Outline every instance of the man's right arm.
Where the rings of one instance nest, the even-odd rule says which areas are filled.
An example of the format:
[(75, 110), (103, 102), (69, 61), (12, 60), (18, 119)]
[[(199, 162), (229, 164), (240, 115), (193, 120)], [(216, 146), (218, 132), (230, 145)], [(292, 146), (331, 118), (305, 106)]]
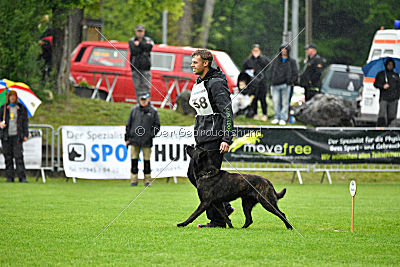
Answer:
[(374, 86), (375, 87), (382, 90), (385, 88), (383, 87), (385, 83), (384, 76), (384, 72), (379, 72), (376, 77), (375, 79)]
[(132, 121), (133, 114), (134, 110), (134, 108), (133, 108), (130, 113), (126, 124), (126, 128), (125, 137), (124, 137), (126, 142), (127, 141), (129, 140), (130, 132)]
[[(134, 43), (133, 38), (128, 41), (130, 54), (130, 59), (129, 63), (132, 64), (132, 60), (134, 55)], [(133, 66), (131, 66), (131, 69), (133, 69)]]

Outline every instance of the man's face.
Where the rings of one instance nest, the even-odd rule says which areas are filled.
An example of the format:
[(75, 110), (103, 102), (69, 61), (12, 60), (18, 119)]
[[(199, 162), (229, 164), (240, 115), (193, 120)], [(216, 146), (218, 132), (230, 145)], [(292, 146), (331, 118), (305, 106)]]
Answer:
[(316, 49), (312, 48), (309, 48), (305, 50), (307, 56), (309, 57), (313, 57), (316, 53)]
[(140, 39), (144, 37), (145, 33), (145, 31), (136, 30), (136, 37)]
[(139, 101), (141, 106), (146, 107), (149, 103), (149, 98), (144, 99), (142, 98), (141, 97)]
[(16, 103), (17, 99), (17, 96), (15, 95), (10, 95), (9, 99), (10, 103)]
[(286, 48), (282, 48), (281, 51), (282, 56), (287, 57), (288, 56), (288, 52)]
[(193, 70), (193, 73), (197, 75), (201, 75), (205, 72), (204, 71), (208, 64), (208, 60), (204, 60), (198, 55), (194, 55), (196, 56), (192, 57), (192, 62), (191, 66)]
[(389, 61), (387, 64), (386, 68), (388, 68), (386, 69), (390, 71), (394, 69), (394, 65), (392, 61)]

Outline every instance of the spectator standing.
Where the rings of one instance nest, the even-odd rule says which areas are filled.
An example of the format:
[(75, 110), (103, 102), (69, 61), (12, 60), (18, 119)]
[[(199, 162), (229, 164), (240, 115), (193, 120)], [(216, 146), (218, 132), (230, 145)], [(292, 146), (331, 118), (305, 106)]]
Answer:
[(138, 24), (136, 28), (136, 36), (129, 39), (128, 44), (129, 42), (130, 59), (132, 74), (132, 78), (137, 98), (142, 95), (151, 93), (151, 74), (150, 70), (151, 66), (151, 60), (150, 53), (154, 44), (154, 43), (150, 37), (145, 36), (145, 28), (142, 24)]
[(251, 83), (253, 84), (254, 92), (255, 97), (254, 98), (252, 104), (254, 115), (253, 119), (257, 120), (259, 119), (257, 111), (258, 109), (258, 101), (262, 102), (261, 103), (262, 111), (263, 115), (262, 120), (267, 122), (267, 106), (266, 97), (268, 88), (266, 74), (265, 70), (270, 61), (265, 55), (263, 55), (258, 44), (253, 44), (250, 56), (247, 58), (243, 64), (242, 71), (243, 72), (251, 73), (254, 77)]
[(312, 97), (320, 92), (321, 82), (320, 78), (323, 70), (323, 63), (321, 58), (317, 52), (317, 47), (313, 44), (308, 44), (305, 48), (307, 58), (304, 67), (303, 71), (300, 77), (300, 84), (305, 90), (305, 102), (309, 101)]
[(289, 98), (291, 86), (293, 86), (297, 79), (298, 73), (296, 62), (294, 59), (290, 58), (289, 51), (290, 53), (290, 47), (287, 43), (279, 47), (280, 52), (277, 58), (272, 62), (271, 69), (271, 92), (274, 105), (274, 111), (275, 113), (274, 118), (271, 123), (276, 124), (285, 125), (288, 119), (289, 103)]
[(150, 98), (150, 94), (145, 94), (140, 96), (138, 105), (132, 108), (126, 124), (126, 132), (125, 136), (126, 146), (131, 145), (132, 154), (131, 167), (131, 186), (138, 186), (138, 162), (140, 150), (143, 152), (144, 172), (144, 186), (151, 186), (151, 168), (150, 164), (151, 150), (153, 143), (153, 139), (160, 130), (160, 122), (157, 110), (149, 104)]
[(39, 43), (41, 47), (42, 52), (39, 56), (39, 60), (43, 60), (44, 61), (44, 65), (42, 71), (42, 81), (45, 81), (49, 76), (51, 71), (52, 63), (52, 56), (53, 38), (52, 31), (49, 27), (49, 15), (44, 15), (41, 22), (38, 26), (38, 29), (41, 34), (41, 35)]
[(399, 74), (393, 71), (395, 67), (395, 63), (393, 59), (390, 58), (385, 61), (385, 70), (378, 73), (375, 80), (374, 85), (376, 88), (380, 89), (379, 107), (379, 111), (377, 125), (381, 127), (386, 126), (390, 126), (391, 121), (395, 120), (397, 115), (398, 103), (400, 95), (400, 81)]
[(19, 182), (27, 183), (28, 182), (26, 178), (24, 161), (23, 156), (23, 142), (28, 140), (29, 133), (28, 128), (28, 116), (26, 108), (18, 101), (18, 96), (16, 91), (10, 90), (7, 94), (6, 99), (6, 103), (0, 107), (0, 113), (3, 117), (3, 120), (0, 124), (0, 135), (6, 168), (6, 174), (7, 182), (14, 182), (15, 173), (14, 166), (14, 158)]

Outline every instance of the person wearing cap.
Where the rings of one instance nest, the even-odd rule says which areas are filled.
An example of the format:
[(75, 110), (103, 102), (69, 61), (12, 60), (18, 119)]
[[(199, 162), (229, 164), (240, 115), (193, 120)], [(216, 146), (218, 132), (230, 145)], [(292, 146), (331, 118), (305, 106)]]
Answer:
[(321, 82), (320, 78), (323, 70), (323, 63), (322, 59), (317, 52), (317, 48), (314, 44), (310, 44), (305, 47), (306, 56), (307, 56), (303, 71), (300, 77), (300, 84), (305, 90), (305, 102), (309, 101), (312, 97), (320, 92)]
[(127, 146), (131, 145), (132, 156), (131, 165), (131, 186), (138, 186), (138, 162), (140, 149), (143, 153), (144, 171), (144, 182), (145, 186), (151, 186), (151, 168), (150, 164), (151, 148), (153, 144), (153, 139), (160, 130), (160, 122), (158, 112), (149, 102), (150, 100), (150, 94), (146, 93), (139, 97), (139, 104), (132, 108), (126, 124), (125, 142)]
[(150, 94), (151, 88), (151, 74), (150, 70), (151, 66), (151, 62), (150, 53), (154, 44), (153, 40), (149, 37), (145, 36), (145, 28), (142, 24), (138, 24), (136, 28), (136, 36), (128, 40), (130, 55), (130, 62), (132, 73), (132, 78), (135, 91), (137, 97), (146, 94)]
[(268, 58), (264, 55), (262, 53), (258, 44), (253, 44), (250, 56), (244, 61), (242, 68), (242, 72), (246, 72), (253, 76), (251, 83), (252, 85), (253, 83), (254, 93), (255, 96), (252, 102), (252, 106), (254, 114), (254, 119), (258, 120), (258, 101), (262, 102), (261, 103), (262, 111), (263, 115), (262, 120), (267, 122), (267, 106), (266, 97), (268, 89), (267, 80), (265, 72), (266, 68), (270, 62)]
[(395, 64), (394, 60), (392, 58), (388, 58), (385, 62), (385, 69), (377, 74), (374, 84), (374, 86), (380, 90), (379, 105), (379, 111), (378, 115), (377, 126), (382, 127), (389, 126), (392, 121), (397, 118), (398, 102), (400, 95), (400, 79), (398, 73), (394, 72)]
[(289, 105), (289, 97), (291, 86), (295, 86), (294, 85), (297, 79), (298, 71), (296, 61), (290, 57), (289, 53), (290, 51), (290, 46), (287, 44), (282, 44), (279, 49), (280, 53), (274, 60), (272, 63), (270, 72), (271, 78), (271, 92), (274, 105), (274, 111), (275, 113), (274, 118), (271, 123), (276, 124), (285, 125), (288, 119)]
[(28, 116), (26, 108), (18, 101), (18, 97), (16, 91), (10, 90), (7, 94), (6, 99), (6, 103), (0, 107), (0, 113), (2, 117), (2, 121), (0, 124), (0, 135), (6, 168), (6, 174), (7, 182), (14, 182), (15, 173), (14, 166), (14, 160), (15, 158), (16, 172), (20, 182), (26, 183), (28, 182), (26, 178), (24, 161), (23, 156), (23, 142), (28, 140), (29, 133), (28, 128)]

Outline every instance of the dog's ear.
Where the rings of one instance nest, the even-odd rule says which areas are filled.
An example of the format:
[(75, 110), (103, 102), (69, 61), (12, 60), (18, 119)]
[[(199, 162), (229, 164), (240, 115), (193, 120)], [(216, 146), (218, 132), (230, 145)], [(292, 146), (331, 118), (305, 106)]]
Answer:
[(195, 148), (192, 146), (187, 146), (186, 148), (186, 152), (192, 159), (193, 155)]

